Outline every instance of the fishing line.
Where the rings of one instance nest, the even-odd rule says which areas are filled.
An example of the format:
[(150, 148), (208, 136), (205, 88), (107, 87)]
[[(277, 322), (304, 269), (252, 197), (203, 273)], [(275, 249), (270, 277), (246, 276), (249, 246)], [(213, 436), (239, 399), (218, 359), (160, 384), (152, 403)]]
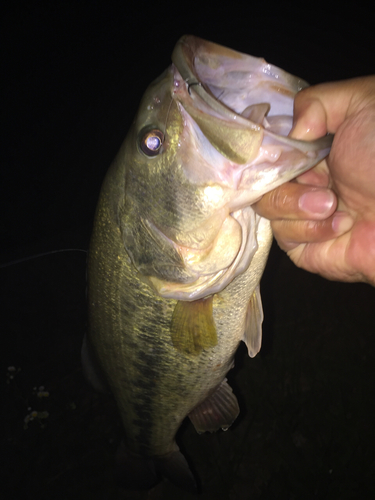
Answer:
[(173, 102), (173, 97), (171, 96), (166, 118), (165, 122), (165, 126), (164, 135), (166, 137), (167, 124), (170, 112), (171, 107)]
[(52, 254), (60, 253), (65, 252), (82, 252), (86, 254), (87, 254), (87, 250), (79, 249), (61, 249), (59, 250), (54, 250), (37, 254), (35, 255), (22, 258), (18, 259), (2, 264), (0, 264), (0, 268), (4, 268), (12, 266), (20, 263), (38, 258)]
[(192, 86), (199, 85), (197, 86), (202, 86), (201, 82), (198, 81), (190, 83), (187, 80), (186, 82), (188, 86), (188, 92), (191, 97), (191, 93), (190, 89)]

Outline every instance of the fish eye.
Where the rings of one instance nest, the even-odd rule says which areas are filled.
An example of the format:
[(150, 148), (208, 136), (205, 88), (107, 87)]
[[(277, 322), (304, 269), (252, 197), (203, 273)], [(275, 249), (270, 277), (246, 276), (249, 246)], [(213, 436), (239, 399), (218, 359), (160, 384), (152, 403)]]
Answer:
[(152, 157), (158, 155), (164, 141), (164, 135), (159, 129), (153, 129), (146, 132), (142, 137), (140, 141), (140, 148), (147, 156)]

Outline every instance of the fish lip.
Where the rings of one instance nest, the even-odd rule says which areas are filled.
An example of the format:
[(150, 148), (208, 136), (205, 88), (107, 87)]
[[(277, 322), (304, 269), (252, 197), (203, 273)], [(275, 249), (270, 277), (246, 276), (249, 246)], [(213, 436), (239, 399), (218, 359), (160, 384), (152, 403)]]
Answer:
[[(179, 100), (185, 108), (190, 100), (196, 107), (215, 116), (231, 121), (235, 121), (241, 125), (247, 127), (254, 125), (251, 121), (244, 118), (223, 103), (211, 93), (197, 73), (195, 65), (195, 59), (204, 46), (212, 50), (224, 49), (223, 47), (196, 37), (189, 35), (184, 35), (177, 43), (172, 54), (172, 59), (173, 65), (186, 85), (186, 92), (180, 96)], [(236, 52), (229, 49), (225, 49), (229, 53), (236, 54)]]

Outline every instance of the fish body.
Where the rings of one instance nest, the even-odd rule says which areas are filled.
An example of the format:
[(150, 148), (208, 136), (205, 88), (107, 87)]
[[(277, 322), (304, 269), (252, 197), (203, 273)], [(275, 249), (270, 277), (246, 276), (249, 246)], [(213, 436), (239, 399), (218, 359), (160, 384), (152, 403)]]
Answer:
[(259, 59), (253, 58), (191, 36), (181, 38), (172, 55), (173, 64), (147, 89), (134, 122), (104, 181), (96, 213), (88, 260), (89, 334), (84, 343), (83, 355), (86, 375), (97, 386), (101, 384), (97, 377), (98, 368), (116, 399), (126, 433), (122, 456), (124, 483), (134, 487), (152, 485), (160, 474), (187, 489), (194, 489), (195, 482), (175, 442), (175, 436), (184, 418), (189, 415), (198, 432), (228, 428), (239, 413), (238, 403), (225, 378), (241, 340), (246, 342), (250, 356), (255, 356), (261, 346), (261, 325), (263, 317), (259, 287), (272, 239), (270, 223), (256, 214), (250, 206), (266, 192), (313, 166), (329, 152), (329, 138), (310, 144), (285, 138), (290, 129), (294, 94), (308, 84)]

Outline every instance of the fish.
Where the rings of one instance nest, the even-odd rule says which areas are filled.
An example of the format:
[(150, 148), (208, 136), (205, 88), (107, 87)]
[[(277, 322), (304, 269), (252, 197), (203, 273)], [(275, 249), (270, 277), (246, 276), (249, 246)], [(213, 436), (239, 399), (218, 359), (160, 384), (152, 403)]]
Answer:
[(164, 477), (187, 491), (196, 491), (196, 481), (174, 438), (187, 415), (198, 433), (228, 429), (239, 414), (239, 405), (226, 377), (234, 362), (234, 356), (241, 341), (245, 342), (250, 357), (254, 357), (261, 347), (263, 313), (259, 285), (272, 241), (271, 223), (254, 212), (252, 206), (262, 195), (311, 168), (329, 153), (332, 137), (327, 135), (313, 142), (304, 142), (287, 137), (292, 127), (294, 95), (309, 84), (259, 58), (247, 55), (191, 35), (184, 35), (177, 43), (172, 54), (172, 64), (146, 90), (135, 119), (103, 182), (95, 216), (88, 256), (88, 331), (82, 347), (82, 359), (85, 376), (97, 390), (110, 390), (116, 400), (126, 434), (117, 454), (117, 475), (122, 486), (135, 489), (150, 488)]

